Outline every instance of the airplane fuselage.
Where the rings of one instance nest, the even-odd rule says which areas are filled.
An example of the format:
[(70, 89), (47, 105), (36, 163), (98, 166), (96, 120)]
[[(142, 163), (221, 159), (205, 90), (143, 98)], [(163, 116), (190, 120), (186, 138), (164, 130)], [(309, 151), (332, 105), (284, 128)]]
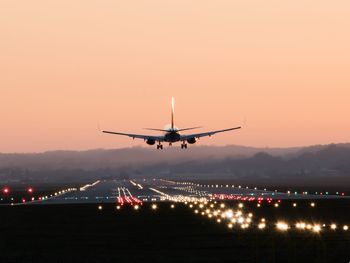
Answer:
[(175, 131), (170, 131), (166, 132), (164, 136), (165, 136), (164, 141), (167, 142), (171, 143), (180, 141), (180, 137), (181, 138), (179, 133), (178, 132), (174, 130)]

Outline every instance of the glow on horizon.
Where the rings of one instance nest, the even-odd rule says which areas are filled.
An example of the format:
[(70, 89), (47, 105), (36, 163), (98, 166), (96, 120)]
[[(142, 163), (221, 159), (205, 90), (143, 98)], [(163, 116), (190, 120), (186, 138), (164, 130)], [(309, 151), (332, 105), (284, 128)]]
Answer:
[(0, 80), (1, 152), (33, 152), (64, 149), (80, 150), (96, 148), (118, 148), (145, 145), (143, 141), (101, 134), (96, 126), (99, 121), (101, 128), (123, 132), (160, 134), (145, 130), (141, 127), (161, 128), (170, 121), (169, 110), (169, 98), (176, 97), (175, 126), (180, 127), (204, 126), (200, 131), (240, 126), (247, 117), (244, 129), (201, 139), (197, 145), (245, 145), (261, 147), (281, 147), (346, 142), (350, 141), (350, 109), (348, 101), (350, 97), (350, 17), (348, 13), (350, 2), (340, 0), (330, 1), (309, 0), (277, 1), (187, 1), (183, 0), (170, 2), (158, 0), (147, 2), (121, 1), (97, 1), (40, 0), (36, 1), (1, 1), (0, 6), (0, 69), (2, 73)]

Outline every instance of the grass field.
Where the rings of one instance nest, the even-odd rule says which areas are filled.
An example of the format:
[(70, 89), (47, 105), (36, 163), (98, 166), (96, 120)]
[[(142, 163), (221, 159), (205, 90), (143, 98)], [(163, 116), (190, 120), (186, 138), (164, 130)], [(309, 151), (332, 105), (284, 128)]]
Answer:
[[(295, 231), (279, 232), (272, 226), (262, 230), (254, 228), (245, 230), (235, 229), (229, 230), (225, 224), (218, 224), (208, 218), (194, 214), (192, 210), (184, 205), (177, 204), (172, 210), (169, 203), (158, 203), (158, 210), (152, 210), (149, 204), (144, 204), (137, 212), (129, 206), (117, 211), (114, 205), (103, 204), (100, 211), (96, 205), (38, 205), (0, 206), (0, 234), (0, 262), (151, 262), (293, 262), (350, 262), (350, 232), (325, 230), (320, 233), (307, 233)], [(318, 201), (317, 207), (311, 209), (306, 201), (299, 203), (297, 208), (292, 208), (291, 203), (285, 202), (277, 209), (272, 206), (257, 208), (255, 203), (247, 204), (246, 209), (254, 212), (254, 217), (265, 217), (269, 223), (281, 219), (290, 221), (303, 219), (329, 222), (350, 222), (350, 205), (348, 200)]]

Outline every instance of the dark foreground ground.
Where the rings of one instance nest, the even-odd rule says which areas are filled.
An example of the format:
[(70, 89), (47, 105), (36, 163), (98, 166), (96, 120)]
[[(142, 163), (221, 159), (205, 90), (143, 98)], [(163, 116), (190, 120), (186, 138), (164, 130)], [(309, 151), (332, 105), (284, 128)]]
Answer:
[[(230, 230), (223, 224), (217, 224), (205, 217), (194, 215), (193, 211), (183, 205), (178, 205), (172, 210), (169, 203), (158, 203), (158, 210), (152, 210), (149, 204), (145, 204), (138, 212), (128, 207), (118, 211), (113, 204), (104, 204), (102, 210), (98, 210), (96, 204), (86, 205), (42, 205), (0, 206), (0, 262), (260, 262), (342, 262), (346, 263), (350, 261), (350, 232), (328, 230), (318, 234), (290, 231), (286, 233), (281, 233), (272, 228), (263, 231), (255, 229), (247, 230)], [(325, 200), (317, 203), (317, 209), (311, 210), (306, 202), (299, 204), (297, 209), (293, 208), (286, 202), (280, 208), (268, 207), (253, 210), (257, 217), (266, 216), (267, 220), (286, 219), (290, 220), (305, 219), (326, 220), (341, 222), (350, 222), (350, 205), (348, 200)], [(257, 205), (250, 204), (252, 209)]]

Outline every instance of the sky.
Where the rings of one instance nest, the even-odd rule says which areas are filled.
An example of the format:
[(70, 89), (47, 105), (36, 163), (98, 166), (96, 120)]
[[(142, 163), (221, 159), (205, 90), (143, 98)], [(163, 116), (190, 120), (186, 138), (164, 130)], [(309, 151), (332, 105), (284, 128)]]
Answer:
[(203, 126), (202, 131), (226, 128), (242, 124), (243, 120), (248, 119), (243, 130), (221, 134), (200, 140), (200, 145), (222, 145), (233, 144), (263, 147), (283, 147), (346, 142), (350, 141), (350, 3), (346, 0), (264, 0), (233, 1), (229, 0), (130, 0), (126, 1), (108, 0), (37, 0), (27, 1), (1, 0), (0, 8), (0, 152), (37, 152), (62, 149), (79, 150), (98, 148), (115, 148), (145, 145), (143, 141), (99, 133), (98, 126), (103, 129), (146, 134), (158, 134), (141, 129), (145, 127), (162, 128), (170, 122), (170, 99), (175, 96), (175, 124), (179, 127)]

